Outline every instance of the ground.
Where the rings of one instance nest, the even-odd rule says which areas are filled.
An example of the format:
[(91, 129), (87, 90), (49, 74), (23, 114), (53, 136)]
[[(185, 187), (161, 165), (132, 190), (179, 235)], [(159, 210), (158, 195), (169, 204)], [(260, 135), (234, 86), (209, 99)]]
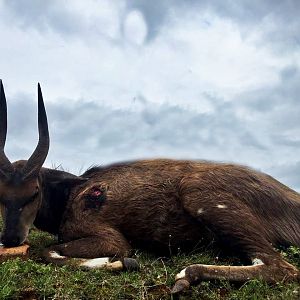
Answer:
[[(227, 259), (221, 261), (214, 252), (210, 250), (200, 254), (194, 253), (187, 255), (177, 255), (170, 258), (159, 258), (143, 252), (137, 252), (136, 256), (141, 264), (141, 270), (137, 272), (124, 272), (114, 273), (103, 270), (84, 271), (74, 267), (58, 267), (44, 262), (41, 254), (44, 247), (54, 242), (54, 237), (34, 229), (30, 233), (31, 248), (30, 259), (26, 261), (18, 259), (10, 260), (0, 264), (0, 299), (171, 299), (170, 290), (174, 281), (175, 274), (184, 267), (192, 263), (218, 264), (225, 263), (240, 263), (236, 260)], [(287, 284), (279, 283), (272, 286), (258, 280), (254, 280), (241, 285), (231, 284), (227, 281), (203, 282), (182, 294), (178, 299), (282, 299), (300, 299), (300, 285), (296, 283)], [(292, 263), (300, 268), (300, 248), (290, 247), (281, 253)]]

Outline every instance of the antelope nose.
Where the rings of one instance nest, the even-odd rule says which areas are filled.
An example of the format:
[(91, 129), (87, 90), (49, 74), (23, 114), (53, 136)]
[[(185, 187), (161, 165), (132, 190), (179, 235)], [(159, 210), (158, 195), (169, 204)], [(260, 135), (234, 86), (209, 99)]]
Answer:
[(20, 239), (17, 237), (7, 237), (3, 236), (1, 239), (2, 244), (6, 247), (15, 247), (20, 245)]

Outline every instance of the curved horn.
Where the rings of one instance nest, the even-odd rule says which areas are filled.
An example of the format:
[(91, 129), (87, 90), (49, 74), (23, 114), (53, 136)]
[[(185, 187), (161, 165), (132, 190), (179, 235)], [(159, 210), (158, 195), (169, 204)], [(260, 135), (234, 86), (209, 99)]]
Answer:
[(6, 99), (2, 82), (2, 80), (0, 80), (0, 172), (7, 178), (9, 178), (12, 173), (13, 173), (14, 169), (11, 163), (5, 154), (4, 149), (6, 139), (7, 129), (7, 110)]
[(49, 148), (49, 136), (47, 118), (46, 112), (43, 100), (40, 84), (38, 84), (38, 119), (39, 139), (38, 144), (35, 150), (27, 162), (23, 169), (23, 179), (33, 176), (37, 176), (47, 156)]

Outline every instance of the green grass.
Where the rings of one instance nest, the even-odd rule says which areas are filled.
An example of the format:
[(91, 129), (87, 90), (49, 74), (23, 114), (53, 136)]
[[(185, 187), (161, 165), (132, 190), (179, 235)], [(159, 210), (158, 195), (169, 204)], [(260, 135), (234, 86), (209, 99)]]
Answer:
[[(53, 265), (44, 263), (41, 253), (44, 247), (54, 242), (53, 238), (45, 233), (33, 229), (30, 235), (30, 259), (26, 261), (19, 259), (9, 260), (0, 264), (0, 299), (172, 299), (170, 292), (176, 273), (186, 266), (193, 263), (219, 263), (212, 252), (196, 254), (175, 256), (170, 259), (158, 258), (146, 253), (137, 252), (137, 258), (142, 266), (140, 272), (123, 272), (115, 273), (103, 270), (86, 271), (71, 267), (57, 267)], [(298, 283), (284, 284), (280, 283), (272, 286), (258, 280), (253, 280), (239, 286), (225, 281), (203, 282), (182, 294), (179, 299), (300, 299), (300, 287)], [(291, 247), (282, 254), (293, 264), (300, 266), (300, 250), (295, 247)], [(224, 263), (233, 263), (233, 260), (228, 260)]]

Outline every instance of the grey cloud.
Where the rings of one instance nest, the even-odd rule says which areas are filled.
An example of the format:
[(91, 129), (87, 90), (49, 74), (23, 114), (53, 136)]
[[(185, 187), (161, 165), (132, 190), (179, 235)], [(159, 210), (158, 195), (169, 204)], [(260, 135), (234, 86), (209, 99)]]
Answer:
[(300, 162), (298, 161), (292, 164), (287, 164), (278, 166), (275, 168), (270, 168), (268, 171), (274, 175), (272, 176), (279, 178), (283, 181), (289, 184), (290, 186), (299, 191), (300, 187)]
[(13, 154), (13, 161), (16, 157), (19, 159), (24, 159), (28, 158), (35, 148), (38, 138), (37, 122), (36, 120), (37, 116), (36, 114), (37, 108), (36, 103), (33, 103), (32, 97), (24, 94), (18, 94), (15, 98), (11, 99), (7, 99), (8, 105), (8, 127), (6, 147), (6, 152), (8, 157), (11, 157)]
[[(120, 26), (124, 23), (125, 17), (128, 12), (135, 9), (139, 10), (143, 15), (147, 24), (148, 30), (147, 40), (150, 41), (159, 35), (163, 26), (170, 26), (169, 22), (174, 18), (178, 20), (185, 18), (191, 18), (196, 15), (202, 15), (207, 9), (220, 17), (229, 19), (238, 24), (239, 30), (243, 33), (256, 28), (264, 30), (260, 43), (263, 45), (272, 44), (275, 51), (285, 51), (299, 46), (300, 41), (298, 35), (300, 28), (300, 21), (298, 17), (298, 13), (300, 9), (300, 2), (296, 0), (292, 1), (276, 1), (268, 0), (263, 2), (258, 0), (250, 1), (234, 2), (229, 0), (221, 1), (204, 1), (188, 0), (184, 1), (174, 0), (157, 1), (139, 0), (126, 0), (126, 9), (119, 12)], [(83, 33), (95, 34), (99, 34), (105, 37), (105, 21), (99, 19), (91, 20), (72, 9), (71, 1), (68, 3), (56, 0), (51, 1), (33, 0), (3, 0), (5, 10), (2, 14), (2, 17), (10, 16), (13, 23), (23, 28), (33, 28), (41, 32), (53, 31), (65, 37), (72, 36), (79, 36)], [(101, 1), (98, 1), (99, 7), (101, 11)], [(207, 21), (208, 26), (210, 21)], [(104, 28), (99, 29), (99, 26)]]
[[(253, 23), (261, 20), (265, 17), (269, 15), (274, 15), (280, 19), (287, 19), (292, 16), (296, 18), (297, 14), (297, 10), (300, 6), (298, 1), (278, 1), (268, 0), (264, 1), (254, 0), (248, 0), (240, 2), (235, 2), (228, 0), (223, 1), (221, 0), (215, 1), (205, 1), (206, 5), (211, 9), (216, 11), (218, 15), (231, 18), (240, 21), (248, 23)], [(192, 1), (198, 3), (201, 1)]]
[(12, 19), (14, 24), (24, 28), (28, 27), (37, 29), (39, 31), (43, 32), (51, 30), (65, 34), (73, 34), (79, 31), (81, 24), (80, 16), (71, 14), (66, 8), (63, 3), (64, 2), (53, 0), (54, 1), (31, 0), (3, 0), (6, 8), (6, 13), (10, 13)]
[[(288, 137), (283, 134), (278, 134), (274, 133), (276, 134), (271, 134), (271, 138), (273, 141), (275, 146), (276, 145), (282, 145), (293, 148), (292, 151), (298, 151), (299, 148), (300, 150), (300, 140), (292, 140), (291, 137)], [(298, 159), (297, 157), (296, 159)]]
[(136, 9), (142, 12), (148, 27), (148, 40), (152, 40), (154, 38), (159, 34), (160, 28), (167, 18), (173, 5), (168, 1), (127, 1), (127, 10)]
[(282, 82), (283, 81), (287, 81), (292, 79), (298, 76), (299, 76), (299, 71), (297, 67), (295, 66), (289, 66), (285, 68), (284, 68), (281, 73)]
[[(265, 87), (240, 94), (231, 102), (235, 113), (242, 109), (247, 116), (244, 125), (252, 134), (247, 140), (251, 141), (252, 137), (256, 138), (252, 143), (256, 149), (260, 149), (261, 144), (263, 146), (261, 149), (265, 149), (266, 153), (271, 153), (274, 158), (273, 164), (264, 170), (296, 189), (300, 189), (300, 181), (299, 176), (300, 170), (299, 166), (300, 156), (299, 116), (300, 114), (299, 87), (300, 73), (298, 68), (294, 66), (290, 66), (282, 71), (281, 75), (281, 79), (275, 86)], [(239, 141), (243, 141), (242, 137)], [(256, 144), (258, 140), (260, 144)], [(242, 116), (240, 120), (242, 123)]]
[[(88, 159), (90, 164), (115, 159), (126, 159), (138, 157), (175, 156), (181, 153), (194, 158), (205, 158), (210, 150), (227, 149), (228, 145), (238, 143), (250, 146), (257, 147), (257, 142), (252, 133), (247, 130), (243, 123), (234, 116), (233, 108), (217, 112), (216, 114), (202, 114), (169, 104), (155, 105), (147, 101), (137, 109), (115, 109), (100, 103), (78, 102), (57, 102), (47, 104), (47, 108), (52, 142), (51, 151), (59, 153), (67, 152), (69, 164), (72, 156), (76, 156)], [(35, 144), (36, 128), (35, 122), (36, 116), (31, 112), (36, 104), (23, 97), (14, 101), (12, 106), (9, 102), (11, 119), (20, 118), (30, 118), (30, 126), (25, 126), (19, 131), (13, 126), (10, 136), (21, 145), (28, 144)], [(16, 143), (12, 143), (14, 148)]]
[[(277, 50), (284, 51), (288, 48), (291, 49), (296, 46), (300, 45), (299, 33), (300, 27), (300, 21), (298, 17), (300, 6), (300, 2), (296, 0), (292, 1), (276, 1), (270, 0), (264, 1), (254, 0), (249, 0), (240, 2), (227, 0), (204, 1), (190, 0), (183, 1), (175, 0), (158, 1), (136, 0), (127, 0), (127, 5), (128, 9), (139, 9), (144, 15), (149, 28), (149, 39), (153, 39), (159, 32), (161, 27), (166, 25), (170, 19), (176, 15), (177, 19), (186, 18), (185, 12), (193, 12), (194, 15), (200, 15), (206, 10), (210, 10), (219, 17), (229, 19), (237, 23), (240, 27), (241, 32), (246, 32), (250, 29), (256, 28), (261, 29), (262, 25), (269, 22), (272, 24), (271, 28), (267, 28), (260, 43), (264, 44), (267, 42), (277, 46)], [(194, 17), (190, 13), (188, 17)]]
[(238, 100), (236, 98), (236, 109), (242, 107), (246, 109), (251, 116), (264, 120), (264, 124), (269, 127), (270, 132), (275, 133), (282, 131), (294, 129), (299, 127), (300, 103), (299, 99), (300, 91), (299, 83), (300, 79), (300, 73), (298, 68), (294, 66), (282, 70), (281, 79), (277, 85), (268, 87), (264, 87), (248, 92), (243, 93), (237, 96)]
[[(2, 0), (4, 9), (0, 13), (0, 17), (4, 19), (13, 26), (17, 26), (25, 31), (29, 29), (34, 30), (44, 35), (50, 33), (54, 33), (65, 39), (73, 38), (91, 42), (92, 43), (99, 39), (103, 39), (111, 43), (115, 43), (120, 42), (110, 33), (108, 28), (114, 20), (111, 20), (104, 15), (98, 16), (99, 15), (94, 16), (86, 15), (78, 9), (74, 9), (74, 3), (66, 1), (53, 0), (49, 1), (39, 0)], [(101, 12), (101, 2), (99, 2), (98, 8)]]

